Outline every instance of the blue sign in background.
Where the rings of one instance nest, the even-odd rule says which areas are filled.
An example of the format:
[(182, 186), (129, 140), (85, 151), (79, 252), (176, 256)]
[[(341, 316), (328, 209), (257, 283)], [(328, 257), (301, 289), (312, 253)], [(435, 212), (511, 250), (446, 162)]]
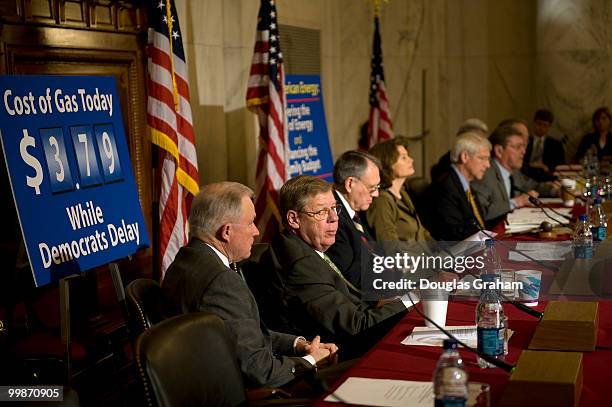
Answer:
[(319, 76), (313, 75), (287, 75), (285, 79), (285, 91), (287, 103), (287, 114), (289, 146), (289, 163), (288, 170), (290, 178), (300, 175), (310, 175), (319, 177), (331, 182), (333, 178), (333, 162), (329, 142), (323, 105), (322, 90)]
[(149, 239), (139, 202), (124, 131), (120, 105), (114, 77), (26, 76), (0, 76), (0, 128), (2, 143), (20, 223), (36, 285), (45, 285), (66, 275), (86, 270), (132, 254), (141, 248), (149, 247)]

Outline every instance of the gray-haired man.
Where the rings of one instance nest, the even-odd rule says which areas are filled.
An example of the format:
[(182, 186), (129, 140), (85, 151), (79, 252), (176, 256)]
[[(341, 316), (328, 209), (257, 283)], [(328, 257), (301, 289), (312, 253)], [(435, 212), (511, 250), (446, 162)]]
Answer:
[(450, 169), (431, 184), (428, 192), (429, 200), (432, 204), (427, 218), (429, 222), (429, 229), (433, 236), (438, 239), (450, 241), (460, 241), (477, 232), (481, 228), (485, 228), (484, 219), (482, 209), (470, 186), (470, 181), (482, 179), (490, 164), (491, 143), (476, 132), (468, 132), (460, 135), (455, 139), (450, 156), (452, 164)]
[(235, 342), (239, 365), (248, 384), (258, 386), (278, 386), (287, 383), (303, 372), (314, 369), (316, 364), (337, 351), (337, 347), (332, 344), (321, 344), (318, 336), (310, 343), (303, 338), (271, 331), (261, 324), (257, 303), (241, 275), (230, 268), (230, 264), (249, 257), (254, 239), (259, 233), (254, 223), (255, 211), (252, 200), (253, 192), (246, 186), (231, 181), (205, 186), (194, 199), (189, 217), (190, 240), (187, 246), (181, 248), (166, 274), (162, 286), (167, 307), (171, 313), (208, 312), (215, 314), (223, 319), (231, 337)]

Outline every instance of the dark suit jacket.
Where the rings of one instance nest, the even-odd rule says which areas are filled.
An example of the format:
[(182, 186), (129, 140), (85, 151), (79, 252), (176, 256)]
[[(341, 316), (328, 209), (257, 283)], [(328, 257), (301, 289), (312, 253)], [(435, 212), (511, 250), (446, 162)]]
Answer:
[(547, 181), (557, 178), (551, 174), (557, 165), (565, 164), (565, 154), (563, 144), (559, 141), (550, 137), (545, 137), (542, 157), (542, 161), (549, 169), (551, 173), (546, 173), (543, 169), (530, 167), (529, 164), (533, 150), (534, 137), (530, 137), (524, 158), (524, 170), (527, 175), (537, 181)]
[(437, 163), (432, 166), (430, 170), (430, 176), (433, 182), (440, 177), (446, 173), (451, 170), (451, 166), (450, 151), (441, 156)]
[[(471, 206), (464, 191), (459, 178), (453, 169), (442, 175), (431, 184), (427, 192), (428, 200), (431, 204), (427, 217), (428, 223), (427, 225), (430, 232), (436, 239), (448, 241), (460, 241), (479, 231)], [(475, 197), (482, 216), (484, 215), (476, 197)]]
[(270, 331), (261, 323), (257, 304), (252, 294), (241, 276), (226, 266), (212, 249), (200, 240), (192, 238), (188, 245), (180, 249), (174, 261), (166, 272), (162, 287), (166, 307), (170, 314), (197, 312), (207, 312), (215, 314), (223, 319), (232, 339), (235, 343), (239, 365), (248, 383), (257, 386), (279, 386), (291, 381), (296, 375), (313, 368), (308, 362), (299, 357), (288, 357), (283, 355), (293, 354), (293, 345), (295, 336)]
[(274, 308), (271, 320), (265, 322), (276, 328), (299, 335), (310, 336), (321, 335), (323, 341), (344, 344), (349, 340), (355, 340), (353, 336), (365, 331), (391, 316), (407, 311), (400, 299), (392, 301), (379, 308), (362, 302), (356, 296), (352, 295), (343, 279), (306, 243), (291, 231), (285, 231), (275, 237), (268, 252), (263, 255), (260, 263), (262, 275), (260, 282), (265, 282), (266, 296), (265, 301), (271, 303)]
[[(483, 214), (485, 221), (489, 221), (497, 219), (507, 213), (511, 210), (510, 199), (506, 191), (501, 173), (496, 163), (492, 160), (491, 165), (487, 170), (482, 180), (478, 181), (473, 181), (471, 185), (483, 210)], [(513, 197), (529, 191), (534, 190), (544, 196), (551, 196), (551, 187), (547, 184), (543, 183), (539, 183), (523, 174), (522, 172), (517, 170), (512, 172), (514, 188), (511, 192)]]
[[(338, 228), (335, 243), (325, 252), (340, 270), (349, 282), (359, 289), (361, 288), (362, 258), (362, 250), (369, 250), (361, 240), (361, 234), (357, 229), (353, 221), (349, 216), (348, 212), (344, 206), (339, 215)], [(374, 240), (369, 233), (366, 227), (367, 221), (363, 223), (366, 239), (370, 241)], [(342, 204), (337, 192), (334, 190), (334, 196), (337, 202)], [(368, 270), (372, 269), (367, 264)]]
[(590, 133), (585, 135), (581, 140), (576, 153), (576, 161), (580, 161), (586, 154), (590, 148), (595, 148), (597, 154), (598, 160), (601, 161), (604, 156), (608, 156), (612, 155), (612, 132), (609, 132), (606, 139), (606, 143), (603, 148), (600, 147), (599, 142), (599, 133)]

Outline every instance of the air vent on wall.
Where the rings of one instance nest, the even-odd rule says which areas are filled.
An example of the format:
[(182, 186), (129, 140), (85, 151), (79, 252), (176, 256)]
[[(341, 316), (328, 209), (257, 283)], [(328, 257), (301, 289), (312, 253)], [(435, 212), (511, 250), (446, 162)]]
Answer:
[(306, 74), (321, 75), (320, 46), (320, 31), (318, 30), (286, 25), (279, 25), (280, 39), (280, 44), (284, 59), (285, 74)]

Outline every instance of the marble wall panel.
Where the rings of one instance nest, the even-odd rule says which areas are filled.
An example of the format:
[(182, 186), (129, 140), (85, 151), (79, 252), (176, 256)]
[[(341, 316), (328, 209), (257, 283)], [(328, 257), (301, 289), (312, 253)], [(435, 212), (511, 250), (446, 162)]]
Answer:
[(323, 4), (325, 0), (298, 1), (294, 0), (277, 0), (276, 3), (279, 21), (281, 24), (285, 24), (314, 29), (322, 29), (323, 13), (325, 8)]
[[(462, 27), (460, 36), (463, 41), (462, 49), (465, 56), (482, 56), (488, 54), (489, 38), (487, 31), (487, 22), (489, 10), (489, 0), (462, 0), (461, 5), (461, 23)], [(453, 14), (449, 12), (449, 21), (453, 19)]]
[(216, 105), (196, 105), (192, 104), (192, 109), (194, 117), (194, 129), (196, 133), (196, 149), (198, 157), (198, 163), (200, 178), (200, 185), (225, 180), (238, 180), (229, 176), (229, 138), (225, 128), (226, 115), (222, 106)]
[(188, 41), (192, 43), (212, 46), (213, 45), (221, 46), (224, 41), (224, 35), (223, 24), (224, 26), (223, 14), (224, 0), (186, 0), (185, 4), (185, 18), (190, 19), (192, 28)]
[(224, 56), (224, 49), (220, 46), (212, 46), (196, 44), (192, 44), (188, 46), (190, 51), (192, 66), (196, 66), (194, 70), (190, 72), (190, 79), (192, 103), (197, 103), (202, 105), (223, 106), (226, 92), (225, 85), (225, 71), (223, 62)]
[(488, 117), (491, 128), (495, 127), (497, 123), (506, 118), (513, 117), (518, 117), (527, 119), (531, 117), (533, 110), (532, 91), (531, 87), (532, 81), (532, 65), (529, 57), (521, 55), (499, 55), (489, 59), (488, 82), (488, 97), (490, 109)]
[[(537, 107), (549, 107), (556, 113), (555, 134), (568, 134), (575, 139), (587, 130), (593, 108), (609, 103), (612, 92), (610, 52), (612, 3), (608, 0), (458, 0), (406, 1), (394, 0), (383, 4), (381, 31), (387, 84), (395, 132), (409, 136), (420, 134), (422, 126), (422, 71), (427, 70), (425, 127), (430, 130), (425, 157), (421, 157), (421, 145), (415, 142), (412, 149), (419, 175), (422, 161), (426, 160), (426, 171), (451, 144), (457, 128), (465, 118), (474, 116), (485, 120), (492, 129), (500, 119), (512, 116), (530, 117)], [(204, 143), (225, 143), (225, 148), (207, 159), (214, 168), (224, 168), (228, 175), (252, 184), (256, 151), (256, 117), (245, 110), (245, 92), (254, 41), (258, 2), (251, 0), (177, 0), (190, 68), (192, 96), (198, 123), (207, 123), (207, 132), (218, 139)], [(318, 0), (307, 2), (296, 0), (277, 0), (280, 23), (321, 30), (322, 75), (325, 109), (333, 156), (355, 147), (360, 123), (367, 119), (373, 12), (371, 2), (350, 0)], [(223, 171), (202, 173), (204, 181), (218, 180)], [(229, 166), (241, 154), (246, 156), (244, 168)], [(244, 150), (232, 149), (231, 144), (238, 142), (245, 146)], [(224, 120), (217, 119), (219, 105), (224, 113)]]
[(567, 135), (566, 155), (571, 158), (583, 134), (591, 131), (591, 115), (597, 107), (612, 104), (612, 51), (610, 47), (612, 40), (612, 2), (605, 0), (586, 0), (578, 2), (563, 0), (539, 0), (537, 4), (537, 53), (535, 57), (535, 100), (538, 105), (551, 109), (557, 117), (552, 130), (553, 137)]
[(234, 47), (225, 47), (223, 50), (222, 64), (224, 71), (225, 90), (224, 99), (221, 103), (227, 111), (233, 111), (246, 106), (246, 86), (250, 70), (251, 60), (252, 60), (253, 50), (245, 47), (240, 48)]

